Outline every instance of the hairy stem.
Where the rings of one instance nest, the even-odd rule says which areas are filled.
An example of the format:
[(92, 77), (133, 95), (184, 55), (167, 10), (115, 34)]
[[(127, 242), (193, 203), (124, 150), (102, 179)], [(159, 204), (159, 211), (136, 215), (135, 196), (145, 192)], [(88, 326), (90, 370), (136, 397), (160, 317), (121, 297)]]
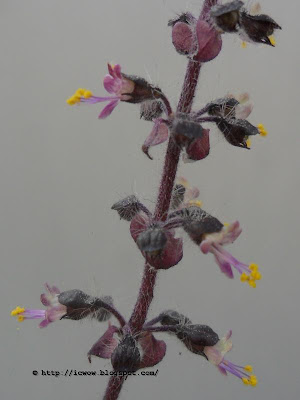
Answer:
[[(165, 157), (165, 161), (157, 201), (154, 216), (156, 220), (162, 220), (166, 218), (169, 208), (181, 150), (170, 136)], [(146, 319), (148, 311), (154, 295), (154, 289), (157, 275), (157, 271), (147, 263), (146, 263), (137, 301), (129, 321), (129, 325), (132, 332), (136, 334), (141, 331)], [(177, 109), (178, 112), (190, 112), (192, 106), (201, 66), (200, 63), (189, 61), (180, 98)], [(104, 400), (116, 400), (118, 397), (125, 379), (124, 377), (112, 376), (109, 381)]]

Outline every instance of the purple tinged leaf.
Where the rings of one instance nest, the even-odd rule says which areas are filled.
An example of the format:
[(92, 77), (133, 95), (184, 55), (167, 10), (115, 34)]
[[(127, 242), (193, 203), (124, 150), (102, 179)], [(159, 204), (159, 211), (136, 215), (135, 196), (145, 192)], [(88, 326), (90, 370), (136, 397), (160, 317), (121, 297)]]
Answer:
[(104, 119), (109, 116), (118, 104), (120, 100), (121, 99), (116, 99), (118, 100), (114, 100), (107, 104), (101, 112), (98, 117), (100, 119)]
[(99, 340), (95, 343), (89, 351), (88, 354), (88, 359), (91, 364), (91, 356), (95, 356), (106, 359), (110, 359), (112, 354), (116, 347), (117, 347), (118, 343), (117, 339), (114, 338), (115, 333), (119, 330), (116, 326), (112, 325), (109, 324), (109, 326), (105, 333), (101, 336)]
[(196, 37), (194, 30), (194, 26), (191, 26), (187, 23), (179, 21), (173, 26), (172, 31), (172, 42), (176, 50), (180, 54), (189, 55), (194, 54), (197, 50), (197, 42)]
[(209, 134), (210, 130), (208, 129), (204, 129), (203, 132), (203, 136), (200, 138), (196, 139), (190, 143), (190, 144), (186, 149), (186, 153), (188, 157), (187, 162), (188, 160), (197, 161), (203, 159), (207, 157), (210, 151), (210, 147)]
[(139, 338), (139, 343), (141, 346), (143, 351), (143, 355), (140, 364), (140, 368), (145, 368), (152, 367), (161, 362), (164, 357), (166, 353), (166, 343), (162, 340), (157, 340), (151, 333), (147, 333)]
[(221, 35), (210, 25), (206, 21), (199, 19), (197, 23), (196, 31), (197, 35), (198, 47), (198, 52), (193, 59), (199, 62), (206, 62), (210, 61), (216, 57), (220, 53), (222, 46), (222, 42)]
[(166, 141), (169, 133), (167, 125), (165, 124), (161, 118), (159, 118), (155, 120), (153, 128), (149, 135), (145, 141), (142, 147), (143, 152), (151, 159), (153, 158), (149, 155), (149, 148), (156, 145), (160, 144)]

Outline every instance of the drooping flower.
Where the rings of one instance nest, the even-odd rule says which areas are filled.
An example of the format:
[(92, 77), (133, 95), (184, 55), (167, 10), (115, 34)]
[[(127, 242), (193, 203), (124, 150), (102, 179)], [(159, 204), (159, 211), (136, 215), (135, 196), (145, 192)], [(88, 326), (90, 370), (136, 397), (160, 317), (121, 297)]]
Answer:
[(263, 43), (274, 47), (276, 42), (273, 34), (276, 29), (282, 29), (270, 16), (264, 14), (260, 14), (260, 6), (256, 5), (248, 12), (242, 1), (235, 0), (225, 4), (218, 4), (211, 8), (210, 15), (212, 20), (217, 30), (222, 33), (237, 33), (243, 41), (243, 47), (247, 47), (245, 42), (256, 43)]
[[(201, 110), (195, 113), (194, 114), (194, 118), (198, 121), (202, 123), (208, 122), (212, 123), (216, 123), (216, 125), (223, 134), (226, 140), (231, 144), (235, 146), (250, 149), (250, 137), (256, 135), (266, 136), (267, 132), (262, 124), (258, 124), (257, 126), (252, 125), (246, 118), (252, 113), (253, 105), (249, 101), (249, 96), (246, 92), (238, 96), (234, 96), (230, 94), (223, 98), (217, 99), (209, 103)], [(212, 117), (202, 117), (206, 113)]]
[(60, 319), (67, 314), (67, 307), (59, 303), (58, 298), (60, 292), (58, 288), (54, 286), (49, 286), (46, 282), (45, 287), (48, 293), (44, 294), (45, 293), (41, 294), (41, 300), (42, 304), (47, 308), (45, 309), (26, 309), (22, 307), (16, 307), (11, 313), (12, 316), (16, 316), (20, 323), (26, 319), (42, 319), (39, 325), (41, 328), (45, 327), (50, 323)]
[(120, 101), (131, 103), (141, 103), (145, 101), (159, 98), (162, 94), (159, 88), (154, 87), (142, 78), (127, 75), (121, 72), (121, 66), (118, 64), (114, 65), (108, 64), (108, 74), (104, 77), (103, 84), (105, 89), (111, 96), (102, 97), (94, 96), (91, 91), (81, 88), (76, 91), (74, 95), (67, 100), (68, 105), (72, 105), (81, 103), (94, 104), (102, 102), (109, 102), (104, 108), (99, 115), (99, 119), (103, 119), (110, 115)]
[[(221, 231), (213, 233), (204, 234), (199, 247), (204, 254), (211, 253), (215, 256), (215, 259), (222, 272), (229, 278), (233, 278), (233, 274), (232, 267), (236, 269), (240, 275), (241, 282), (247, 282), (252, 287), (256, 288), (256, 281), (261, 280), (261, 275), (256, 264), (252, 263), (248, 265), (239, 261), (224, 249), (224, 245), (235, 242), (234, 241), (238, 238), (242, 231), (238, 221), (237, 221), (224, 228)], [(204, 226), (202, 230), (206, 230)]]
[(232, 363), (224, 358), (226, 354), (230, 351), (232, 347), (232, 343), (231, 338), (232, 333), (233, 332), (229, 331), (226, 336), (221, 339), (213, 346), (206, 346), (203, 351), (209, 361), (218, 368), (220, 372), (224, 375), (230, 373), (241, 379), (244, 384), (246, 385), (257, 386), (257, 376), (250, 374), (253, 370), (252, 366), (248, 365), (244, 366), (240, 366)]

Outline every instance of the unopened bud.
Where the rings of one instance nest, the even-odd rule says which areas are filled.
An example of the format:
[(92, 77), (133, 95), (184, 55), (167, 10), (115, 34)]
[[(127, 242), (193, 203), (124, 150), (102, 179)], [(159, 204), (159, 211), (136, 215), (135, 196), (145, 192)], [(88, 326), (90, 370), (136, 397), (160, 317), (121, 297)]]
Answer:
[(163, 107), (161, 101), (157, 100), (150, 100), (142, 103), (140, 109), (140, 118), (141, 118), (147, 121), (152, 121), (160, 117), (163, 111)]
[(140, 353), (135, 339), (130, 335), (126, 335), (115, 349), (111, 357), (111, 362), (113, 367), (115, 371), (124, 372), (132, 372), (136, 371), (139, 367), (140, 363)]
[(240, 18), (240, 10), (244, 3), (238, 0), (237, 0), (221, 5), (217, 5), (212, 8), (210, 14), (214, 21), (217, 27), (222, 32), (227, 32), (232, 33), (238, 31)]
[(208, 105), (208, 114), (212, 115), (213, 116), (218, 116), (224, 118), (235, 118), (235, 111), (236, 107), (240, 104), (239, 101), (232, 97), (224, 97), (226, 98), (222, 98), (215, 100)]
[(174, 119), (172, 123), (171, 129), (170, 131), (179, 146), (184, 147), (191, 143), (195, 139), (202, 137), (203, 133), (203, 129), (201, 125), (193, 120), (189, 114), (183, 113), (178, 113)]
[(173, 310), (168, 310), (162, 313), (161, 314), (162, 319), (161, 317), (160, 323), (163, 325), (182, 325), (191, 324), (191, 320), (187, 317)]
[[(147, 82), (145, 79), (135, 76), (128, 75), (122, 73), (123, 78), (134, 83), (134, 89), (128, 94), (128, 98), (124, 101), (135, 104), (143, 102), (149, 100), (158, 99), (162, 96), (162, 91), (157, 87), (155, 87)], [(123, 93), (123, 99), (126, 95), (126, 93)]]
[(209, 326), (205, 325), (198, 325), (185, 325), (181, 326), (177, 333), (177, 337), (182, 341), (190, 343), (191, 345), (204, 346), (212, 346), (216, 344), (219, 340), (218, 336)]
[(176, 209), (181, 205), (184, 200), (184, 197), (186, 190), (184, 186), (180, 184), (176, 184), (173, 190), (170, 209)]
[(131, 195), (115, 203), (111, 208), (112, 209), (117, 211), (121, 219), (128, 220), (126, 221), (131, 221), (135, 216), (141, 209), (141, 204), (137, 198), (133, 195)]
[(141, 251), (147, 253), (150, 257), (154, 257), (160, 254), (164, 248), (167, 242), (167, 238), (166, 234), (162, 228), (154, 226), (141, 233), (137, 238), (136, 242), (138, 246)]

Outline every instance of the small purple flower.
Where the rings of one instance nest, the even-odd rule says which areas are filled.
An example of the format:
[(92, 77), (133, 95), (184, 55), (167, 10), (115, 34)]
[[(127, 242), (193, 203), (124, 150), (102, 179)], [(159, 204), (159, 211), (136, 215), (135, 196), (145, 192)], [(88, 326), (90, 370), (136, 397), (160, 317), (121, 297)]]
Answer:
[(256, 281), (261, 279), (261, 275), (256, 264), (247, 265), (239, 261), (222, 247), (227, 244), (232, 243), (238, 238), (242, 231), (242, 230), (238, 221), (237, 221), (217, 232), (206, 234), (200, 245), (201, 250), (205, 255), (209, 252), (213, 254), (220, 269), (228, 278), (233, 278), (232, 266), (241, 274), (240, 278), (242, 282), (247, 282), (252, 287), (256, 288)]
[(242, 366), (236, 365), (224, 358), (225, 354), (230, 351), (232, 347), (232, 343), (231, 339), (232, 331), (229, 331), (226, 336), (221, 339), (213, 346), (206, 346), (203, 351), (207, 358), (212, 364), (216, 366), (223, 375), (227, 375), (228, 372), (234, 375), (243, 381), (244, 384), (246, 385), (257, 386), (257, 379), (255, 375), (249, 375), (247, 372), (251, 373), (253, 369), (251, 365)]
[(67, 102), (69, 105), (73, 105), (79, 103), (95, 104), (101, 102), (109, 102), (100, 113), (98, 118), (103, 119), (110, 115), (114, 109), (119, 103), (121, 101), (126, 101), (130, 100), (130, 94), (135, 90), (135, 85), (133, 81), (124, 77), (121, 73), (121, 67), (119, 64), (113, 65), (108, 63), (108, 70), (109, 74), (104, 77), (103, 84), (106, 91), (111, 94), (111, 96), (101, 97), (94, 96), (91, 91), (83, 89), (78, 89), (73, 96), (68, 99)]
[(25, 319), (42, 319), (39, 325), (41, 328), (45, 327), (50, 323), (60, 319), (67, 314), (67, 307), (59, 303), (58, 296), (60, 292), (58, 288), (54, 286), (49, 286), (46, 282), (45, 287), (47, 292), (46, 294), (42, 293), (40, 298), (42, 303), (47, 309), (28, 309), (22, 308), (18, 306), (10, 314), (17, 317), (19, 322), (21, 322)]

